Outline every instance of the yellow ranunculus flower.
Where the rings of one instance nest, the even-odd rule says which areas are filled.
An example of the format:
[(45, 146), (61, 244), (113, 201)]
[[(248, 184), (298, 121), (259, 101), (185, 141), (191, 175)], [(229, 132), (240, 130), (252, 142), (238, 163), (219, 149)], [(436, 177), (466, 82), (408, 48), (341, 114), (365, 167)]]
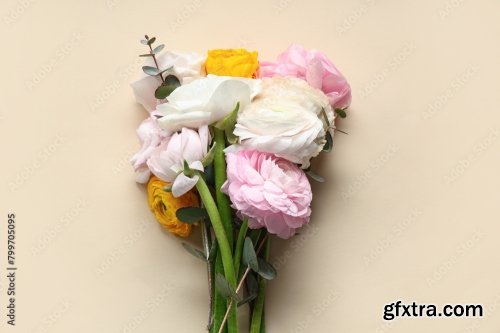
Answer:
[(181, 237), (187, 237), (190, 235), (192, 227), (190, 224), (183, 223), (177, 219), (176, 214), (177, 209), (189, 206), (199, 207), (199, 200), (194, 191), (190, 191), (179, 197), (175, 198), (170, 192), (165, 192), (164, 187), (170, 184), (154, 176), (150, 178), (147, 187), (149, 207), (154, 214), (157, 220), (165, 229), (174, 234)]
[(230, 76), (251, 78), (255, 77), (259, 64), (257, 58), (258, 54), (256, 51), (250, 52), (245, 49), (217, 49), (209, 51), (205, 65), (206, 73), (209, 74), (213, 74), (221, 76)]

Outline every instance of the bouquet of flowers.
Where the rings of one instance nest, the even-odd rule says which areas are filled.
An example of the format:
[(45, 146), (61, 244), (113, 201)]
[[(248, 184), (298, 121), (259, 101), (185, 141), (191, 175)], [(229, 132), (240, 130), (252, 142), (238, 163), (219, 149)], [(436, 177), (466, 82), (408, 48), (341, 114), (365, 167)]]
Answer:
[(257, 52), (243, 49), (220, 49), (208, 51), (207, 55), (163, 51), (164, 44), (156, 45), (156, 38), (146, 36), (141, 42), (147, 49), (142, 77), (131, 84), (137, 101), (150, 113), (136, 131), (143, 147), (130, 160), (136, 172), (136, 181), (147, 185), (149, 207), (160, 224), (173, 235), (186, 238), (194, 230), (201, 235), (203, 249), (183, 242), (187, 251), (206, 263), (208, 274), (209, 314), (207, 331), (235, 333), (239, 330), (237, 310), (241, 304), (249, 304), (251, 333), (265, 332), (264, 307), (266, 283), (277, 275), (269, 260), (271, 237), (289, 238), (310, 221), (312, 193), (308, 177), (322, 182), (322, 178), (310, 170), (310, 160), (323, 151), (328, 152), (332, 147), (336, 116), (345, 117), (351, 98), (350, 86), (344, 77), (326, 56), (315, 50), (307, 50), (298, 45), (292, 45), (273, 62), (259, 61)]

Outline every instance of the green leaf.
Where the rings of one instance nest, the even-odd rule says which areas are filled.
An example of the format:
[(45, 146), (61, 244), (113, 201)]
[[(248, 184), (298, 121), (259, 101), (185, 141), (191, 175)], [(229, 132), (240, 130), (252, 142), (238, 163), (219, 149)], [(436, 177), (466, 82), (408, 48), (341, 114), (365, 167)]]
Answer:
[(250, 273), (249, 272), (246, 279), (247, 297), (238, 303), (238, 307), (244, 304), (253, 301), (256, 297), (257, 299), (259, 289), (258, 282), (254, 274)]
[[(161, 86), (158, 87), (155, 91), (155, 97), (158, 99), (164, 99), (170, 95), (176, 88), (180, 86), (180, 82), (178, 78), (176, 76), (172, 75), (167, 75), (169, 76), (165, 77), (164, 81)], [(158, 75), (170, 69), (172, 67), (170, 67), (162, 72), (159, 72), (155, 75)]]
[(215, 278), (215, 282), (216, 290), (224, 297), (232, 299), (236, 302), (238, 302), (242, 299), (240, 297), (230, 285), (226, 279), (222, 274), (218, 273), (217, 273)]
[(185, 207), (178, 209), (176, 212), (176, 216), (180, 221), (184, 223), (191, 224), (198, 222), (203, 219), (208, 218), (208, 214), (205, 208), (195, 207)]
[(252, 241), (249, 237), (246, 237), (245, 240), (243, 250), (243, 263), (249, 267), (253, 270), (257, 272), (259, 271), (259, 267), (257, 258)]
[(159, 70), (155, 67), (149, 66), (143, 66), (142, 69), (144, 73), (148, 75), (155, 76), (159, 74)]
[(148, 41), (146, 40), (141, 40), (140, 42), (144, 45), (148, 45)]
[[(178, 87), (181, 85), (180, 80), (174, 75), (170, 75), (166, 76), (164, 80), (165, 80), (165, 84), (170, 85), (174, 85), (172, 86)], [(172, 67), (167, 68), (169, 69), (163, 70), (165, 71), (171, 69)]]
[(208, 152), (205, 156), (202, 161), (203, 166), (205, 167), (209, 165), (213, 162), (215, 154), (215, 148), (217, 144), (215, 141), (214, 143)]
[(334, 112), (335, 110), (335, 114), (336, 113), (342, 118), (346, 118), (347, 115), (346, 114), (345, 109), (339, 108), (335, 108)]
[(316, 181), (321, 183), (325, 182), (325, 178), (317, 174), (314, 171), (310, 170), (309, 170), (305, 172), (309, 177)]
[(163, 190), (166, 192), (172, 192), (172, 185), (168, 185), (164, 187)]
[(217, 253), (217, 247), (218, 249), (217, 243), (218, 242), (214, 241), (210, 249), (207, 260), (210, 262), (213, 262), (215, 260)]
[[(167, 71), (171, 70), (173, 67), (174, 66), (171, 66), (161, 71), (159, 74), (162, 74), (166, 72)], [(177, 78), (177, 81), (179, 81), (179, 86), (180, 84), (180, 82)], [(173, 75), (172, 75), (172, 76), (176, 77)]]
[(146, 53), (148, 54), (142, 54), (138, 56), (140, 57), (151, 57), (154, 55), (150, 53)]
[(198, 258), (204, 261), (207, 261), (207, 259), (204, 253), (200, 250), (191, 245), (191, 244), (183, 242), (182, 245), (189, 253)]
[(157, 46), (153, 49), (153, 53), (156, 54), (160, 53), (164, 48), (166, 46), (163, 44), (161, 44)]
[(147, 45), (151, 45), (157, 40), (155, 39), (157, 38), (153, 37), (149, 39), (147, 43)]
[(173, 87), (169, 85), (165, 85), (161, 84), (155, 91), (155, 98), (160, 99), (164, 99), (170, 95), (176, 87)]
[(216, 128), (224, 130), (229, 129), (231, 129), (231, 132), (234, 131), (235, 126), (240, 105), (240, 103), (238, 102), (232, 112), (225, 117), (214, 125)]
[(271, 280), (275, 278), (277, 274), (276, 269), (269, 263), (265, 260), (261, 258), (258, 258), (258, 262), (259, 268), (258, 274), (263, 278), (267, 280)]
[(332, 150), (333, 144), (333, 138), (330, 131), (328, 130), (327, 130), (325, 138), (326, 140), (326, 142), (323, 147), (323, 151), (328, 152), (329, 152)]

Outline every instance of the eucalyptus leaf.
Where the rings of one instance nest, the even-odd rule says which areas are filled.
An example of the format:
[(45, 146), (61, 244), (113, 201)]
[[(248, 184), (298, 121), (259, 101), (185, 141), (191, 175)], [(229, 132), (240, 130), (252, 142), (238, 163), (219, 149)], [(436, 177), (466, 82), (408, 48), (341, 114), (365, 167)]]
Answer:
[(156, 54), (160, 53), (164, 48), (166, 46), (163, 44), (161, 44), (157, 46), (153, 49), (153, 53)]
[(148, 41), (146, 40), (141, 40), (140, 42), (144, 45), (148, 45)]
[(323, 151), (328, 152), (329, 152), (332, 150), (333, 144), (333, 138), (330, 131), (327, 131), (325, 137), (326, 141), (323, 147)]
[(156, 40), (156, 39), (157, 38), (153, 37), (149, 39), (147, 43), (148, 45), (152, 45)]
[(336, 113), (342, 118), (346, 118), (347, 115), (346, 114), (345, 109), (339, 108), (335, 108), (334, 112), (335, 110), (335, 114)]
[[(172, 86), (178, 87), (181, 85), (180, 80), (174, 75), (170, 75), (166, 76), (164, 80), (165, 80), (165, 84), (170, 85), (174, 85)], [(172, 67), (167, 68), (169, 69), (163, 70), (165, 71), (171, 69)]]
[(325, 182), (325, 178), (323, 177), (311, 170), (306, 171), (306, 173), (309, 177), (316, 181), (321, 183)]
[(236, 302), (242, 301), (240, 297), (230, 285), (226, 279), (222, 274), (218, 273), (217, 273), (215, 277), (215, 282), (216, 290), (224, 297), (232, 299)]
[(146, 53), (148, 54), (142, 54), (138, 56), (140, 57), (151, 57), (154, 55), (150, 53)]
[(192, 224), (198, 222), (203, 219), (208, 218), (208, 214), (205, 208), (195, 207), (182, 207), (176, 211), (176, 217), (182, 222), (188, 224)]
[(249, 267), (254, 271), (258, 272), (259, 270), (259, 266), (257, 256), (252, 242), (250, 238), (246, 236), (243, 249), (243, 256), (242, 254), (243, 263)]
[(190, 244), (185, 242), (183, 242), (182, 245), (189, 253), (198, 258), (204, 261), (207, 261), (207, 259), (204, 253), (200, 250), (196, 248)]
[(160, 99), (164, 99), (168, 97), (175, 89), (177, 87), (174, 87), (170, 85), (165, 85), (161, 84), (155, 91), (155, 98)]
[(267, 280), (271, 280), (275, 278), (277, 276), (277, 272), (275, 268), (269, 263), (265, 260), (261, 258), (258, 258), (258, 262), (259, 268), (258, 274), (263, 278)]
[(155, 67), (149, 66), (143, 66), (142, 69), (144, 73), (148, 75), (155, 76), (159, 74), (159, 70)]

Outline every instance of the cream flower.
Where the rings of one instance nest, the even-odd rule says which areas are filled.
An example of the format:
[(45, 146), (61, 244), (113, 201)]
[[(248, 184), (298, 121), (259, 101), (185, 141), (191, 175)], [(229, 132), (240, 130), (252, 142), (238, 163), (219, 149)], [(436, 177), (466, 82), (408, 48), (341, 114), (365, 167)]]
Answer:
[(312, 157), (317, 156), (324, 146), (327, 124), (322, 109), (328, 118), (328, 123), (332, 124), (335, 116), (326, 95), (317, 89), (313, 88), (304, 81), (296, 78), (286, 77), (275, 77), (262, 80), (262, 92), (255, 98), (251, 104), (240, 110), (234, 134), (239, 137), (242, 146), (264, 152), (273, 153), (290, 161), (301, 164), (303, 168), (308, 168)]
[(199, 79), (176, 89), (167, 99), (168, 103), (159, 104), (156, 111), (163, 116), (158, 120), (160, 127), (172, 131), (180, 131), (183, 127), (196, 128), (214, 123), (222, 119), (232, 111), (239, 101), (241, 108), (250, 104), (251, 100), (260, 92), (260, 80), (220, 76), (213, 75), (209, 75), (205, 78)]

